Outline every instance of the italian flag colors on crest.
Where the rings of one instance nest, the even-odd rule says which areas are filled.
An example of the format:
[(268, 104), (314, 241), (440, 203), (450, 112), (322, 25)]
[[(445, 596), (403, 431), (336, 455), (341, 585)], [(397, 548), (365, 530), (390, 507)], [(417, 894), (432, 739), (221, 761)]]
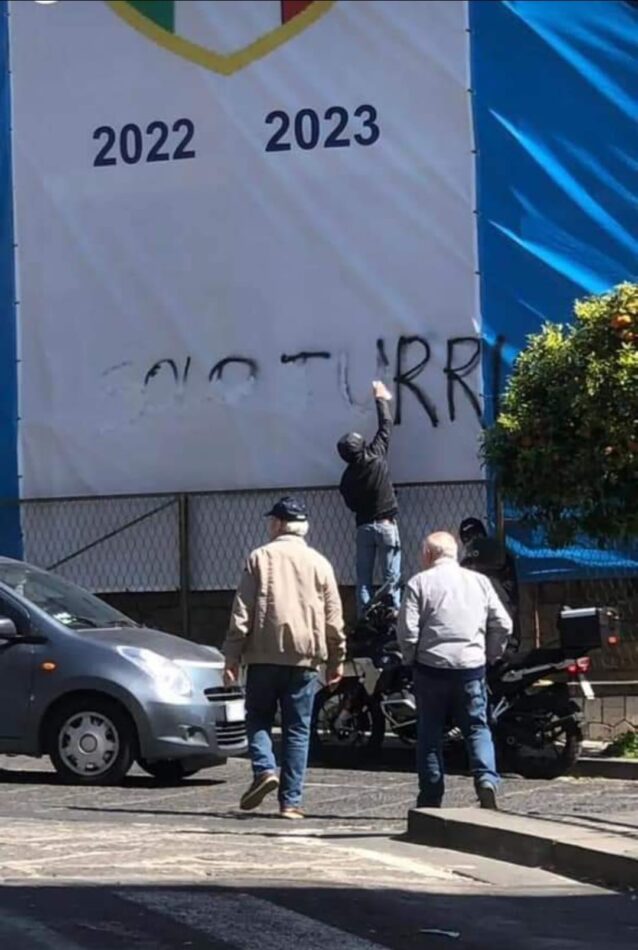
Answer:
[(177, 0), (107, 0), (108, 4), (122, 19), (160, 45), (183, 57), (219, 73), (229, 75), (266, 55), (313, 23), (333, 5), (333, 0), (261, 0), (257, 3), (247, 0), (191, 0), (184, 2)]

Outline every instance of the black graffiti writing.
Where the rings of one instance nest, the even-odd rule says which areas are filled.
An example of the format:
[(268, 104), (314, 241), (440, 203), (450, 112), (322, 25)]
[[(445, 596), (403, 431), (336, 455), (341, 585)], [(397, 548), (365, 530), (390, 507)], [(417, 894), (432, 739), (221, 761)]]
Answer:
[(153, 379), (157, 377), (164, 366), (169, 367), (171, 370), (176, 384), (179, 380), (179, 374), (176, 362), (170, 358), (164, 358), (155, 362), (145, 375), (144, 384), (146, 387), (152, 378)]
[[(437, 428), (440, 424), (439, 410), (427, 388), (426, 379), (432, 374), (431, 361), (432, 353), (430, 344), (425, 337), (417, 335), (400, 336), (397, 343), (393, 378), (384, 338), (376, 339), (376, 371), (379, 378), (393, 379), (396, 397), (395, 424), (402, 425), (405, 416), (406, 398), (409, 393), (423, 411), (432, 427)], [(446, 342), (447, 356), (443, 372), (446, 378), (447, 412), (450, 422), (456, 421), (458, 413), (457, 396), (459, 389), (480, 421), (483, 416), (480, 394), (472, 387), (469, 377), (479, 368), (483, 349), (481, 339), (475, 336), (449, 338)], [(184, 387), (192, 374), (193, 361), (190, 355), (182, 363), (167, 356), (154, 362), (144, 377), (144, 387), (167, 373), (177, 387)], [(245, 370), (247, 383), (256, 380), (261, 373), (257, 359), (243, 355), (231, 355), (213, 364), (207, 375), (208, 383), (224, 383), (228, 378), (226, 372), (232, 365)], [(352, 407), (363, 408), (369, 403), (370, 396), (360, 403), (353, 396), (350, 383), (350, 360), (341, 352), (336, 363), (339, 389), (346, 402)], [(311, 361), (331, 362), (334, 354), (327, 350), (302, 350), (295, 353), (280, 353), (279, 362), (284, 366), (305, 366)], [(499, 366), (504, 340), (499, 337), (495, 359)]]
[[(395, 424), (400, 425), (402, 421), (403, 409), (403, 387), (413, 394), (428, 416), (433, 427), (437, 427), (439, 423), (438, 413), (435, 405), (422, 388), (415, 383), (415, 379), (421, 374), (430, 360), (431, 350), (429, 343), (421, 337), (417, 336), (402, 337), (399, 340), (397, 345), (396, 368), (395, 382), (397, 386), (396, 399)], [(423, 356), (419, 361), (409, 368), (404, 367), (409, 349), (415, 344), (420, 345), (423, 350)]]
[[(163, 358), (156, 361), (146, 373), (144, 379), (144, 387), (148, 386), (152, 379), (156, 379), (164, 368), (169, 370), (176, 384), (187, 384), (192, 364), (192, 357), (188, 356), (185, 361), (183, 370), (180, 372), (177, 362), (171, 358)], [(258, 365), (255, 360), (243, 357), (227, 357), (216, 363), (211, 369), (208, 376), (209, 381), (216, 379), (222, 379), (226, 367), (231, 364), (245, 365), (249, 371), (249, 379), (256, 378), (258, 371)], [(127, 362), (120, 365), (123, 367), (131, 364)]]
[(385, 368), (389, 367), (390, 363), (385, 350), (385, 342), (382, 338), (378, 338), (376, 342), (377, 354), (377, 366)]
[[(447, 359), (444, 371), (447, 377), (447, 396), (449, 417), (452, 422), (456, 420), (455, 387), (460, 386), (470, 402), (479, 420), (482, 418), (482, 411), (480, 402), (476, 394), (464, 379), (477, 368), (481, 358), (481, 339), (474, 337), (459, 337), (447, 340)], [(462, 365), (454, 366), (456, 349), (468, 346), (471, 350), (470, 357)]]
[(281, 364), (300, 363), (304, 365), (311, 359), (330, 360), (332, 356), (332, 354), (326, 351), (302, 351), (293, 355), (281, 354)]
[(213, 366), (208, 375), (209, 383), (215, 379), (222, 380), (225, 369), (232, 364), (247, 366), (248, 370), (248, 379), (252, 380), (256, 378), (258, 374), (258, 364), (253, 358), (232, 356), (222, 359)]
[[(147, 386), (150, 380), (158, 376), (164, 366), (168, 367), (171, 370), (175, 383), (180, 383), (180, 375), (177, 363), (172, 358), (164, 358), (156, 362), (149, 370), (146, 374), (143, 385)], [(185, 362), (183, 370), (181, 374), (181, 379), (182, 385), (186, 383), (188, 379), (192, 362), (191, 358), (189, 355)]]
[[(346, 400), (351, 407), (364, 408), (370, 397), (362, 402), (355, 400), (350, 383), (349, 363), (344, 354), (339, 362), (339, 387)], [(376, 375), (381, 378), (386, 375), (386, 371), (390, 364), (385, 349), (385, 341), (381, 338), (376, 340), (377, 358), (377, 371)]]

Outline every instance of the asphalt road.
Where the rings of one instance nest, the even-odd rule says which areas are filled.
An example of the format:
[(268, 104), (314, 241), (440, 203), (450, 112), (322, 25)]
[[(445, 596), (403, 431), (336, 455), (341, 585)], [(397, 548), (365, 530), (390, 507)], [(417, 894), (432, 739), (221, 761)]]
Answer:
[[(3, 831), (0, 853), (0, 936), (8, 947), (23, 950), (143, 950), (185, 947), (249, 950), (384, 950), (415, 950), (444, 947), (520, 950), (630, 950), (638, 946), (638, 901), (541, 872), (413, 845), (400, 840), (415, 790), (408, 752), (391, 750), (382, 768), (373, 771), (314, 768), (308, 776), (305, 823), (285, 823), (277, 818), (273, 801), (249, 817), (237, 812), (238, 797), (249, 777), (247, 763), (239, 760), (197, 776), (177, 788), (163, 788), (139, 773), (131, 775), (123, 789), (83, 789), (58, 785), (47, 764), (21, 759), (0, 759), (0, 819)], [(629, 782), (584, 779), (547, 783), (507, 780), (502, 795), (503, 807), (582, 821), (609, 820), (612, 813), (631, 835), (637, 807), (636, 793)], [(449, 787), (449, 804), (471, 804), (474, 796), (468, 778), (452, 777)]]

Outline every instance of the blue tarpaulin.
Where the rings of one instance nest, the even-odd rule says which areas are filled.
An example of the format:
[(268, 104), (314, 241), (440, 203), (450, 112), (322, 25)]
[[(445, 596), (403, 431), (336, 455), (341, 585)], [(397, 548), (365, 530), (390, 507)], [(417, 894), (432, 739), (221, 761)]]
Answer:
[[(567, 322), (575, 297), (604, 291), (621, 281), (638, 279), (638, 11), (635, 4), (618, 0), (487, 2), (470, 3), (471, 46), (477, 155), (478, 232), (488, 421), (493, 420), (499, 387), (528, 336), (548, 320)], [(638, 573), (638, 547), (600, 551), (587, 543), (552, 552), (540, 531), (531, 531), (513, 519), (507, 520), (508, 540), (523, 580), (543, 580)], [(502, 348), (502, 372), (493, 372), (498, 340)]]

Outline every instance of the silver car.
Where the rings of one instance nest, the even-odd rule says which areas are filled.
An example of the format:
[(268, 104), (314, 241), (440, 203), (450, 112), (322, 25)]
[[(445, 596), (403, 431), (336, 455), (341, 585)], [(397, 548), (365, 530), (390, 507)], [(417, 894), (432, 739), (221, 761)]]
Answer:
[(85, 590), (53, 574), (19, 561), (0, 557), (0, 753), (34, 756), (49, 755), (59, 775), (67, 782), (86, 785), (119, 784), (136, 760), (151, 775), (163, 781), (173, 781), (246, 752), (245, 710), (242, 689), (223, 687), (223, 659), (218, 650), (141, 626)]

